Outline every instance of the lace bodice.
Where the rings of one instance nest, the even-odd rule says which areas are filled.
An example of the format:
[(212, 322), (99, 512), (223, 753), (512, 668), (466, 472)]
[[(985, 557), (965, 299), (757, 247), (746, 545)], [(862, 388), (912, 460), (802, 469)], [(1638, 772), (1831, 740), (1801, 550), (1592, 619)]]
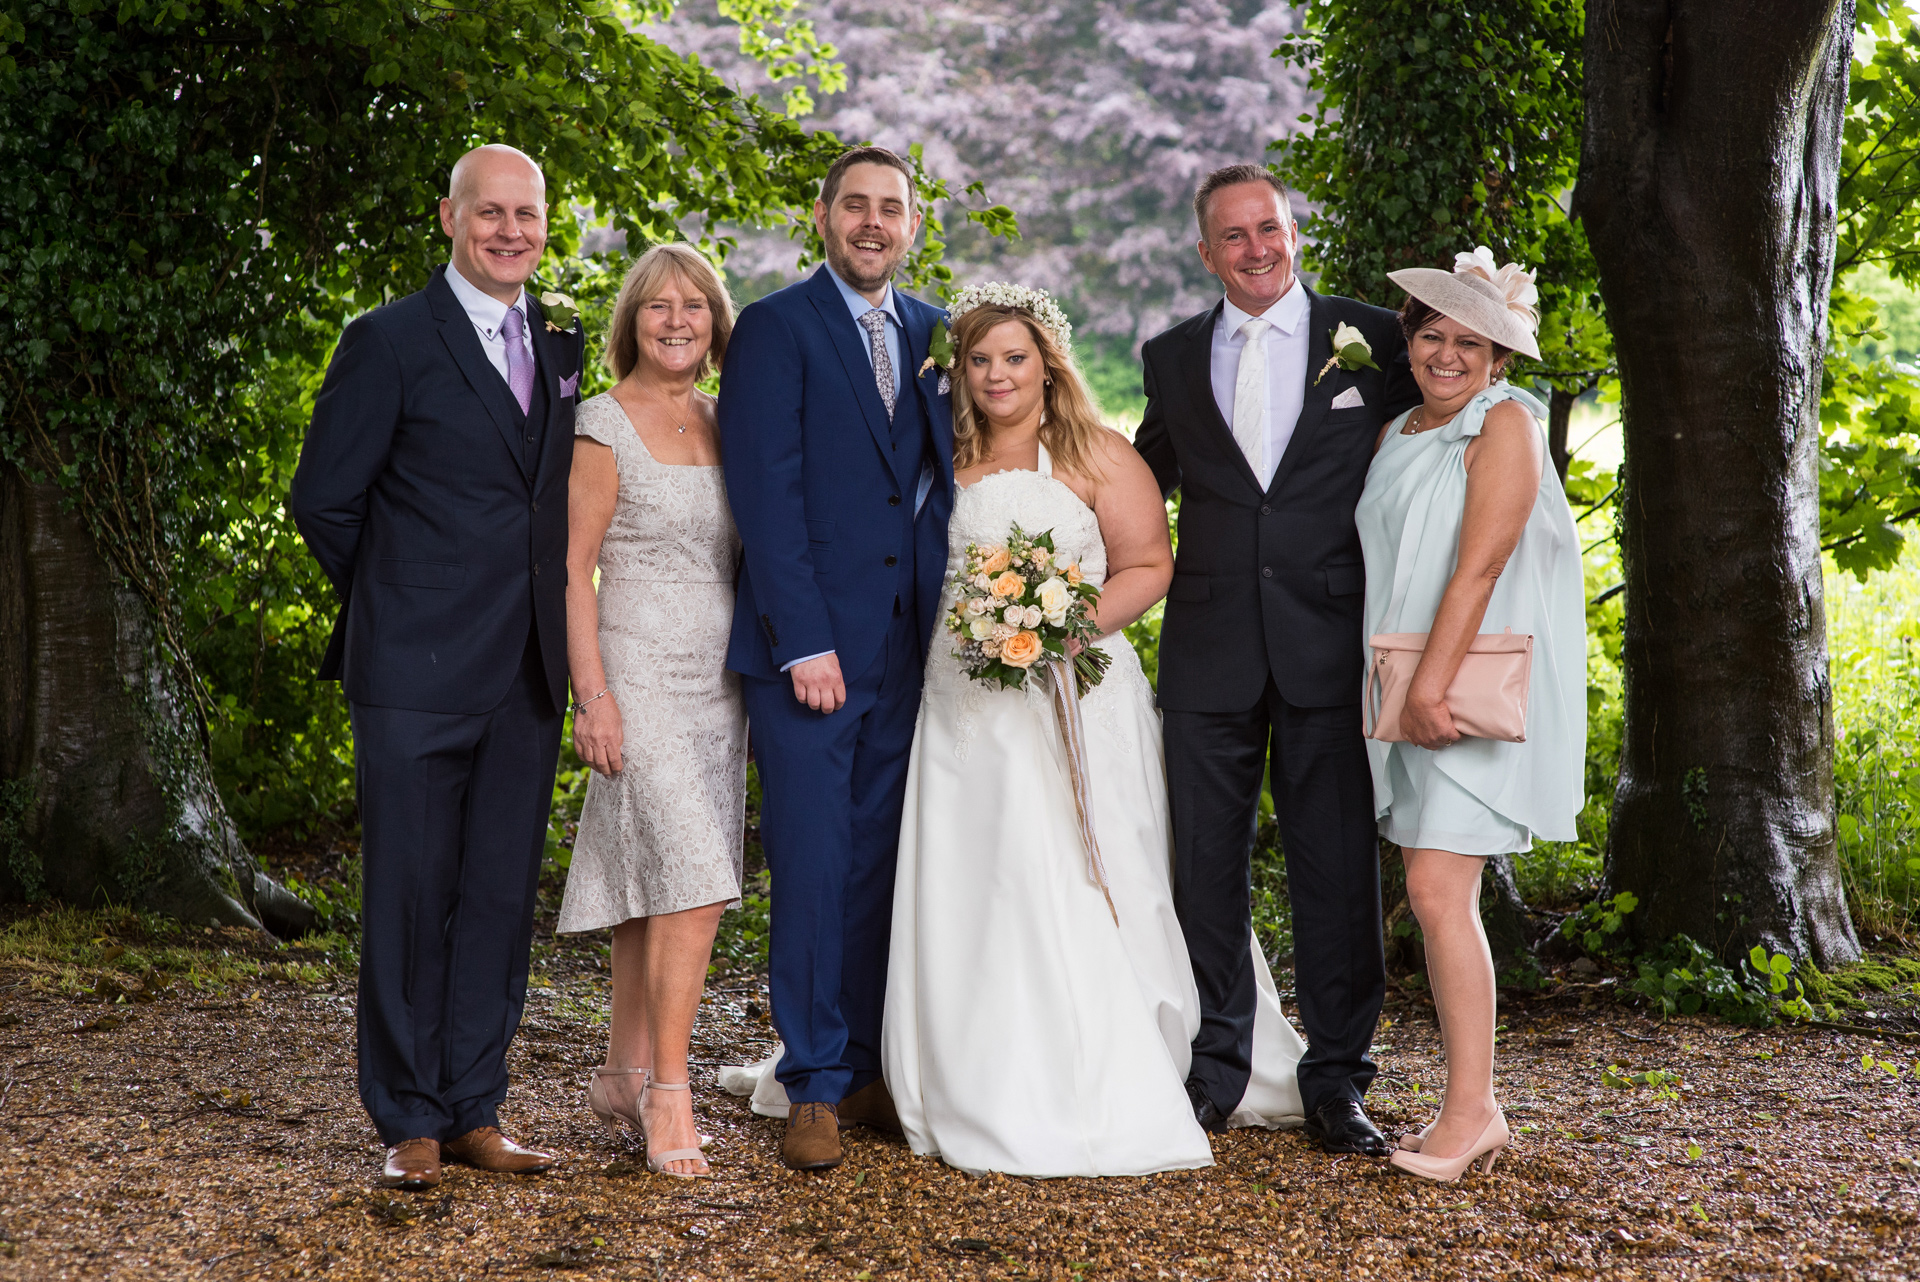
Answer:
[[(1079, 561), (1083, 576), (1098, 585), (1104, 582), (1107, 566), (1106, 552), (1096, 516), (1064, 482), (1052, 477), (1050, 461), (1042, 446), (1038, 471), (1014, 470), (992, 473), (959, 492), (949, 525), (949, 552), (946, 571), (948, 585), (958, 571), (969, 543), (996, 543), (1004, 540), (1011, 526), (1017, 522), (1029, 536), (1052, 530), (1057, 561)], [(956, 597), (951, 585), (943, 595), (943, 608), (950, 608)]]
[(588, 398), (577, 410), (576, 431), (613, 449), (619, 476), (619, 500), (597, 561), (602, 579), (695, 583), (733, 583), (739, 552), (739, 542), (726, 497), (722, 467), (663, 465), (653, 458), (618, 401), (608, 392)]

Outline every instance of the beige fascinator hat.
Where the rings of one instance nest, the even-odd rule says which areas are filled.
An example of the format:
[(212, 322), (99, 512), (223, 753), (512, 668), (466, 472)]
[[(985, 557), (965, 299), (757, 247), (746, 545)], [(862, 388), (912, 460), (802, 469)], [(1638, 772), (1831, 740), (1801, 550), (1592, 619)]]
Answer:
[(1513, 262), (1496, 269), (1491, 249), (1482, 245), (1470, 253), (1457, 253), (1452, 272), (1431, 268), (1411, 268), (1388, 273), (1388, 278), (1409, 294), (1492, 341), (1537, 360), (1538, 294), (1534, 276)]

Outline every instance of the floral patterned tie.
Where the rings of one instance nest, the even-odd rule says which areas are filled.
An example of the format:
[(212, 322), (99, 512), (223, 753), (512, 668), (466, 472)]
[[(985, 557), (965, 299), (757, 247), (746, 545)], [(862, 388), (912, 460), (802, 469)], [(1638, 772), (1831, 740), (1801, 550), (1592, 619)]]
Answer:
[(857, 319), (869, 333), (871, 355), (877, 387), (891, 422), (895, 409), (895, 382), (891, 359), (885, 341), (885, 328), (888, 317), (884, 310), (876, 308), (868, 311)]

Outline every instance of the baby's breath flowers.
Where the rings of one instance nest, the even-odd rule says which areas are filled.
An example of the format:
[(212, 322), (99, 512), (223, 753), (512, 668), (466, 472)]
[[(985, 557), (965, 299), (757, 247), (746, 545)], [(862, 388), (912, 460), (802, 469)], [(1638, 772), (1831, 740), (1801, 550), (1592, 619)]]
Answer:
[(1072, 661), (1081, 695), (1101, 681), (1110, 657), (1095, 645), (1094, 609), (1101, 590), (1084, 579), (1077, 563), (1060, 565), (1050, 530), (1030, 537), (1015, 524), (1003, 544), (969, 544), (953, 582), (959, 596), (945, 618), (945, 627), (957, 640), (955, 656), (974, 679), (1006, 689), (1023, 685), (1034, 668), (1049, 657), (1066, 658), (1069, 641), (1079, 640), (1083, 649)]

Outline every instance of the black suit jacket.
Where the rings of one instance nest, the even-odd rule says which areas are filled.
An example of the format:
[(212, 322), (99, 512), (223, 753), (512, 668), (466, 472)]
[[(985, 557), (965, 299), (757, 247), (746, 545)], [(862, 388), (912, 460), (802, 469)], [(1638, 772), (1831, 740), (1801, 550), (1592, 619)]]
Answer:
[(316, 402), (288, 503), (296, 524), (340, 596), (341, 606), (319, 675), (342, 680), (349, 701), (369, 705), (449, 713), (481, 713), (498, 706), (522, 662), (530, 629), (536, 629), (549, 690), (557, 711), (566, 701), (565, 605), (568, 487), (584, 340), (577, 324), (568, 332), (550, 331), (531, 294), (527, 304), (538, 377), (546, 395), (545, 435), (530, 473), (526, 436), (532, 432), (440, 267), (423, 290), (355, 319), (343, 334)]
[[(1364, 572), (1354, 513), (1382, 424), (1420, 401), (1395, 312), (1310, 290), (1307, 386), (1298, 425), (1264, 493), (1216, 404), (1211, 379), (1211, 341), (1223, 303), (1149, 340), (1142, 349), (1147, 408), (1135, 442), (1166, 495), (1181, 490), (1177, 556), (1160, 639), (1158, 703), (1167, 710), (1239, 713), (1260, 701), (1270, 675), (1283, 698), (1298, 707), (1328, 707), (1358, 702), (1362, 689)], [(1314, 378), (1332, 355), (1331, 334), (1340, 322), (1363, 332), (1381, 369), (1333, 370), (1316, 384)], [(1365, 403), (1335, 411), (1330, 402), (1351, 387)]]

